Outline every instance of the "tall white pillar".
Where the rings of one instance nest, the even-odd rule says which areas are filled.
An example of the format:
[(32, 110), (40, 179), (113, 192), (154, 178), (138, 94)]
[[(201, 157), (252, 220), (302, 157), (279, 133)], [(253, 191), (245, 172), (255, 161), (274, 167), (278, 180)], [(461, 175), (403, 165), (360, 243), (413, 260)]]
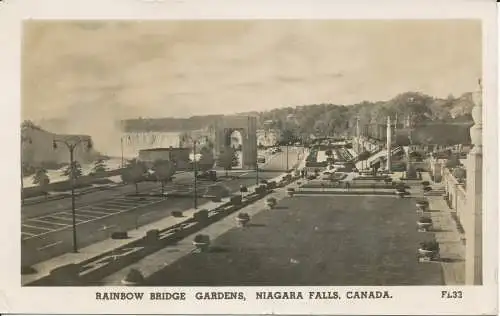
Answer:
[(392, 137), (392, 135), (391, 120), (389, 116), (387, 118), (387, 127), (386, 129), (387, 133), (386, 137), (387, 141), (386, 143), (387, 155), (387, 171), (391, 172), (391, 168), (392, 164), (391, 159)]
[(482, 231), (482, 134), (482, 89), (480, 81), (478, 90), (473, 93), (473, 98), (474, 106), (472, 110), (472, 116), (475, 124), (470, 128), (471, 142), (473, 146), (468, 156), (466, 169), (467, 171), (466, 188), (467, 200), (467, 214), (464, 219), (465, 224), (466, 250), (465, 262), (466, 268), (466, 275), (465, 280), (467, 285), (482, 285), (482, 248), (483, 244)]
[(356, 137), (357, 151), (358, 155), (362, 150), (361, 148), (360, 150), (360, 143), (361, 145), (360, 136), (360, 130), (359, 121), (359, 117), (357, 117), (356, 120)]

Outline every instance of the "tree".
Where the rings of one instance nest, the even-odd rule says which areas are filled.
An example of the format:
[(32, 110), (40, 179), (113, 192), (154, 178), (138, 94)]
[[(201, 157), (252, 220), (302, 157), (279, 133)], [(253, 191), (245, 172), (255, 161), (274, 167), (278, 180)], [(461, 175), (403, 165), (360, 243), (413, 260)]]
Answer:
[(460, 182), (463, 182), (466, 177), (466, 170), (464, 168), (460, 167), (453, 169), (452, 175)]
[(208, 147), (206, 146), (201, 148), (200, 153), (200, 157), (197, 163), (198, 169), (198, 170), (205, 171), (210, 170), (212, 169), (215, 162), (215, 157), (214, 159), (213, 151)]
[(164, 191), (165, 183), (169, 181), (171, 181), (173, 175), (175, 174), (176, 170), (175, 164), (170, 161), (166, 160), (158, 160), (154, 162), (153, 168), (154, 174), (156, 178), (161, 184), (161, 193), (163, 197)]
[(333, 155), (333, 153), (332, 149), (329, 149), (325, 151), (325, 155), (329, 157)]
[(48, 194), (47, 187), (50, 182), (50, 178), (48, 177), (47, 172), (44, 168), (41, 168), (37, 170), (33, 176), (33, 184), (35, 184), (39, 186), (46, 197), (48, 196)]
[(106, 164), (105, 166), (104, 159), (100, 158), (95, 161), (92, 171), (93, 174), (97, 174), (102, 173), (107, 171)]
[(446, 168), (451, 169), (456, 167), (460, 165), (461, 165), (458, 155), (451, 155), (449, 159), (447, 160), (446, 165), (445, 163)]
[(221, 167), (226, 171), (226, 177), (228, 174), (228, 170), (230, 170), (235, 166), (238, 164), (238, 158), (236, 152), (233, 148), (228, 147), (221, 151), (221, 152), (218, 158), (217, 164)]
[(144, 163), (141, 162), (136, 159), (131, 159), (128, 163), (126, 167), (122, 170), (121, 177), (123, 182), (127, 184), (135, 184), (136, 194), (138, 194), (138, 184), (143, 181), (144, 181), (147, 168)]
[(74, 161), (63, 171), (63, 175), (69, 177), (69, 179), (71, 179), (75, 180), (82, 176), (83, 172), (82, 173), (82, 168), (79, 162), (78, 161)]

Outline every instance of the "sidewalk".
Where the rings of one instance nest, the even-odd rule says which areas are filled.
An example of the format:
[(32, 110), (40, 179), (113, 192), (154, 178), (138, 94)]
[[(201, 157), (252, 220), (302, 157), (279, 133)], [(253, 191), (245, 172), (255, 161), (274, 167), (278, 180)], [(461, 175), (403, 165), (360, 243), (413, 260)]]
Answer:
[[(458, 229), (455, 221), (452, 216), (454, 210), (449, 208), (445, 200), (440, 196), (426, 196), (429, 202), (430, 216), (433, 222), (434, 232), (435, 237), (440, 246), (440, 256), (444, 259), (441, 263), (444, 277), (444, 281), (446, 285), (465, 285), (465, 245), (461, 242), (465, 237)], [(422, 177), (424, 181), (429, 181), (433, 187), (440, 186), (432, 181), (428, 172), (423, 172)]]
[[(102, 281), (102, 285), (109, 286), (120, 286), (122, 281), (130, 270), (134, 268), (139, 270), (145, 278), (148, 278), (165, 267), (172, 264), (183, 257), (197, 251), (192, 242), (195, 236), (199, 234), (204, 234), (210, 236), (211, 240), (215, 239), (233, 228), (237, 227), (236, 217), (239, 212), (245, 212), (249, 214), (251, 218), (260, 212), (267, 209), (262, 200), (249, 205), (213, 224), (183, 239), (175, 245), (169, 246), (144, 258), (137, 262), (107, 277)], [(286, 187), (277, 189), (271, 194), (266, 197), (275, 197), (278, 201), (286, 197), (286, 188), (295, 185), (292, 183)]]

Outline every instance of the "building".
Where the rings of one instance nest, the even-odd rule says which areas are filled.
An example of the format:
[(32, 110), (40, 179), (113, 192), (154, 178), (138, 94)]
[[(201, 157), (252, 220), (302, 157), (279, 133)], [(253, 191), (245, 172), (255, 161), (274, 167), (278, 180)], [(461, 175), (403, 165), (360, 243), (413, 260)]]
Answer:
[(41, 128), (36, 125), (29, 122), (24, 122), (21, 127), (21, 158), (23, 163), (34, 166), (39, 166), (49, 164), (54, 164), (69, 163), (70, 159), (70, 153), (68, 148), (60, 142), (56, 142), (58, 147), (54, 148), (54, 140), (65, 141), (69, 143), (80, 142), (75, 148), (74, 153), (75, 160), (81, 163), (85, 163), (92, 162), (98, 154), (94, 149), (89, 149), (88, 142), (92, 143), (91, 137), (87, 135), (69, 135), (52, 133)]
[(190, 156), (191, 150), (188, 148), (168, 147), (170, 148), (159, 148), (143, 149), (139, 151), (138, 160), (148, 163), (152, 163), (158, 160), (165, 160), (174, 162), (179, 170), (188, 169), (190, 162)]

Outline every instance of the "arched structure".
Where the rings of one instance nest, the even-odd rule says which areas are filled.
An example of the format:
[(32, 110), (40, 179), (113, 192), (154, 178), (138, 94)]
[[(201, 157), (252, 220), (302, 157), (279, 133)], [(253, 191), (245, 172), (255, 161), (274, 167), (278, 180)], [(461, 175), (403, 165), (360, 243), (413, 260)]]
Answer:
[(242, 167), (244, 168), (255, 169), (257, 158), (257, 121), (256, 117), (250, 116), (224, 116), (216, 121), (214, 125), (215, 139), (215, 150), (217, 155), (226, 148), (231, 145), (231, 135), (235, 130), (240, 132), (242, 139)]

